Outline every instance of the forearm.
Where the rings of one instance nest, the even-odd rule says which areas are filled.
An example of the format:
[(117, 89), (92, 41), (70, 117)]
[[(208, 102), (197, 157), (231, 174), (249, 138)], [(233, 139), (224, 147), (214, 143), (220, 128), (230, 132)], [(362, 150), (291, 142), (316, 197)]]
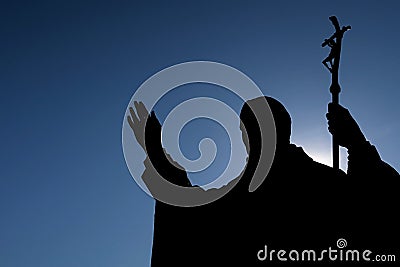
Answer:
[(172, 183), (180, 186), (184, 186), (188, 187), (192, 185), (191, 184), (188, 178), (185, 170), (177, 163), (173, 161), (171, 157), (167, 154), (165, 150), (162, 146), (161, 139), (161, 131), (162, 133), (161, 125), (156, 117), (155, 113), (153, 111), (150, 116), (146, 125), (145, 136), (145, 143), (147, 158), (148, 163), (146, 168), (150, 166), (149, 163), (153, 166), (155, 171), (163, 178)]
[(190, 180), (188, 179), (186, 171), (176, 162), (175, 163), (172, 159), (160, 145), (160, 149), (152, 149), (148, 150), (148, 155), (145, 161), (145, 166), (147, 170), (150, 166), (156, 171), (158, 175), (170, 182), (176, 185), (187, 187), (191, 186)]
[(348, 159), (348, 169), (347, 173), (351, 176), (359, 176), (363, 175), (368, 176), (397, 176), (399, 175), (396, 170), (386, 163), (381, 159), (379, 154), (375, 147), (365, 140), (356, 145), (349, 148), (348, 151), (349, 154)]

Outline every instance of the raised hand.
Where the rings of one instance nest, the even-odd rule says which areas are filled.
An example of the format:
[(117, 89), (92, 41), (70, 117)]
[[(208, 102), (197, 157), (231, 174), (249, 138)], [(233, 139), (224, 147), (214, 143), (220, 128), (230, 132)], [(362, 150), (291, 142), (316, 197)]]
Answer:
[(135, 101), (134, 104), (136, 111), (131, 107), (129, 109), (130, 113), (130, 117), (128, 114), (127, 119), (129, 124), (134, 133), (136, 139), (142, 148), (145, 150), (145, 133), (146, 121), (149, 117), (149, 113), (148, 111), (142, 102), (139, 102)]

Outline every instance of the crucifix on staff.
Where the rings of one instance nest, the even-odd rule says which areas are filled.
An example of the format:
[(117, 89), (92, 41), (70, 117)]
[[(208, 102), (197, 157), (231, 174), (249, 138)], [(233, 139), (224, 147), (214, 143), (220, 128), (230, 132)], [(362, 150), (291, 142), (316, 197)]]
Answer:
[[(351, 26), (343, 26), (341, 29), (338, 20), (335, 16), (330, 16), (329, 18), (333, 25), (335, 29), (335, 33), (329, 38), (324, 40), (322, 47), (328, 46), (332, 49), (329, 54), (322, 62), (325, 67), (330, 71), (332, 79), (330, 87), (330, 91), (332, 94), (332, 104), (339, 104), (339, 94), (341, 90), (338, 76), (340, 59), (341, 47), (343, 36), (345, 32), (351, 28)], [(333, 135), (332, 143), (333, 169), (339, 169), (339, 146)]]

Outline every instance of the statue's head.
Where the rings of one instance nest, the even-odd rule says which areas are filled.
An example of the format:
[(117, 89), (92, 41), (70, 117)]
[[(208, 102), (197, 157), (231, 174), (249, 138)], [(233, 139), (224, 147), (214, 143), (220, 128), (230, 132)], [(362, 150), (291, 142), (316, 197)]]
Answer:
[[(277, 100), (271, 97), (260, 97), (248, 101), (244, 104), (241, 110), (240, 117), (242, 122), (241, 127), (243, 140), (246, 146), (247, 152), (251, 149), (251, 153), (255, 152), (260, 151), (261, 141), (261, 135), (259, 126), (256, 117), (253, 112), (250, 106), (263, 106), (265, 103), (265, 98), (270, 108), (274, 119), (276, 130), (276, 146), (277, 150), (286, 147), (290, 144), (291, 128), (291, 118), (288, 112), (284, 106)], [(246, 137), (243, 127), (245, 127), (247, 132), (248, 140)]]

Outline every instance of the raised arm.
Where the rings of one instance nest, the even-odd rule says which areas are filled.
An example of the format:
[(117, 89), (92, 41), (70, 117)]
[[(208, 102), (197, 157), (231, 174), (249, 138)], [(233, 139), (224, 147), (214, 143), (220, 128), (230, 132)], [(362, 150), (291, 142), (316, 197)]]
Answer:
[(348, 149), (348, 168), (347, 172), (349, 176), (368, 177), (374, 177), (382, 179), (385, 178), (399, 178), (399, 175), (395, 169), (381, 159), (380, 156), (375, 147), (368, 142), (357, 123), (347, 109), (338, 104), (329, 103), (327, 116), (330, 133), (336, 137), (340, 146), (342, 146)]
[[(178, 167), (177, 163), (172, 164), (168, 155), (164, 150), (161, 143), (161, 125), (153, 111), (150, 115), (143, 103), (139, 102), (134, 103), (136, 111), (130, 107), (130, 115), (127, 119), (130, 126), (138, 142), (145, 151), (147, 155), (145, 162), (145, 169), (143, 173), (142, 178), (151, 193), (154, 195), (157, 191), (160, 185), (157, 181), (164, 179), (179, 186), (192, 186), (185, 171)], [(191, 210), (187, 208), (173, 206), (156, 200), (154, 216), (153, 244), (151, 262), (151, 266), (171, 266), (182, 260), (176, 257), (177, 253), (182, 252), (186, 252), (190, 247), (191, 237), (189, 233), (194, 224), (195, 219)]]
[[(130, 116), (127, 117), (128, 122), (134, 134), (136, 139), (148, 156), (144, 162), (147, 169), (151, 164), (161, 177), (174, 184), (187, 187), (191, 186), (190, 180), (188, 178), (186, 172), (178, 163), (173, 161), (171, 157), (166, 152), (161, 143), (161, 126), (154, 112), (149, 113), (142, 102), (134, 102), (136, 112), (131, 106), (130, 111)], [(149, 185), (151, 177), (144, 175), (142, 177), (147, 186)], [(149, 173), (145, 171), (144, 174)]]

